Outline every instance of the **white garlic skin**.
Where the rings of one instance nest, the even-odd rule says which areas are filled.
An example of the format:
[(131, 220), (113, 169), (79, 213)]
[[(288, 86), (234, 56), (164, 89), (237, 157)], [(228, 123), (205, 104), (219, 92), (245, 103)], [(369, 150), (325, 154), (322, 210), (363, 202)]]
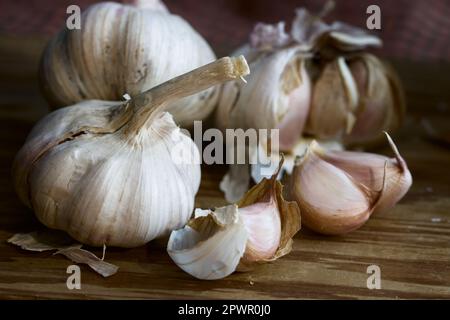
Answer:
[[(33, 142), (38, 141), (55, 141), (65, 132), (75, 132), (78, 127), (78, 119), (85, 119), (88, 111), (104, 109), (105, 119), (97, 121), (98, 127), (103, 128), (114, 113), (112, 109), (121, 103), (94, 101), (89, 101), (53, 112), (39, 122), (29, 136), (25, 145), (19, 153), (14, 166), (16, 188), (21, 198), (33, 208), (38, 219), (48, 227), (65, 231), (78, 241), (95, 246), (103, 245), (125, 247), (133, 247), (142, 245), (153, 239), (185, 225), (190, 217), (194, 204), (194, 198), (200, 183), (199, 153), (193, 141), (181, 132), (168, 113), (163, 113), (147, 127), (141, 128), (137, 135), (125, 133), (126, 126), (111, 134), (100, 134), (84, 133), (69, 141), (61, 142), (37, 157)], [(177, 164), (172, 161), (170, 152), (176, 144), (177, 150), (191, 154), (197, 161), (191, 164)], [(25, 171), (23, 175), (18, 174), (21, 170)], [(28, 175), (23, 168), (28, 168)]]
[[(41, 86), (50, 104), (54, 107), (71, 105), (87, 99), (120, 100), (125, 93), (134, 96), (166, 81), (198, 67), (214, 61), (216, 57), (206, 41), (182, 18), (159, 9), (153, 1), (148, 4), (141, 0), (136, 7), (110, 2), (99, 3), (91, 6), (82, 14), (81, 30), (69, 30), (65, 28), (50, 42), (42, 58), (40, 74)], [(203, 120), (213, 111), (219, 92), (213, 87), (201, 92), (172, 103), (167, 109), (174, 117), (177, 123), (183, 126), (190, 126), (194, 120)]]

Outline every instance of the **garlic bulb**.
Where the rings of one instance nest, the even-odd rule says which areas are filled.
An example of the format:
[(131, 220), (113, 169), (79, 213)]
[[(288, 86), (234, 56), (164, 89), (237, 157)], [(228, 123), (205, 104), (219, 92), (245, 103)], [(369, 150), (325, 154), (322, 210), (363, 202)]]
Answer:
[[(369, 46), (381, 46), (381, 40), (359, 29), (339, 22), (328, 25), (320, 19), (331, 9), (330, 2), (319, 15), (314, 15), (303, 9), (298, 9), (290, 31), (286, 33), (283, 21), (274, 25), (258, 23), (250, 35), (249, 43), (238, 50), (248, 58), (252, 73), (245, 86), (240, 82), (230, 82), (223, 85), (215, 115), (216, 125), (223, 130), (230, 128), (252, 129), (278, 129), (278, 148), (285, 154), (287, 159), (281, 171), (291, 173), (294, 158), (304, 152), (308, 135), (339, 147), (345, 133), (349, 133), (359, 115), (356, 111), (360, 103), (358, 86), (346, 61), (345, 57)], [(229, 171), (219, 186), (230, 203), (240, 198), (248, 188), (251, 177), (256, 183), (262, 179), (261, 166), (257, 161), (250, 164), (232, 164)], [(248, 158), (253, 159), (266, 156), (268, 145), (273, 145), (273, 139), (266, 139), (253, 149), (248, 149)], [(321, 78), (316, 79), (316, 59), (321, 60), (335, 59), (322, 73)], [(389, 125), (380, 129), (391, 129)], [(269, 177), (276, 168), (271, 169)]]
[(364, 224), (373, 213), (385, 212), (393, 206), (406, 194), (412, 183), (412, 178), (407, 166), (390, 137), (386, 134), (390, 146), (395, 154), (395, 158), (390, 158), (376, 154), (346, 151), (327, 151), (321, 148), (316, 142), (312, 142), (305, 155), (294, 168), (294, 172), (291, 178), (290, 191), (291, 196), (299, 205), (302, 215), (302, 220), (307, 227), (319, 233), (334, 235), (344, 234), (358, 228)]
[(385, 131), (397, 129), (401, 124), (405, 111), (403, 92), (398, 79), (393, 71), (374, 56), (369, 54), (361, 54), (348, 58), (341, 56), (325, 64), (319, 76), (314, 84), (310, 111), (305, 130), (308, 133), (323, 139), (342, 139), (348, 144), (367, 144), (380, 139)]
[(170, 104), (182, 98), (223, 82), (241, 77), (250, 71), (243, 56), (236, 58), (224, 58), (171, 80), (138, 95), (125, 102), (117, 102), (93, 100), (83, 102), (55, 111), (44, 118), (35, 126), (15, 159), (13, 170), (15, 187), (22, 201), (34, 210), (39, 220), (48, 227), (65, 231), (78, 241), (95, 246), (105, 245), (125, 247), (139, 246), (176, 228), (183, 226), (189, 219), (194, 205), (194, 197), (200, 184), (200, 165), (199, 154), (194, 142), (177, 127), (169, 113), (164, 112)]
[[(179, 75), (215, 60), (215, 55), (203, 38), (181, 17), (168, 13), (159, 1), (139, 1), (136, 7), (109, 2), (98, 3), (89, 7), (82, 15), (81, 30), (69, 30), (65, 28), (51, 40), (42, 57), (40, 74), (42, 88), (50, 104), (55, 107), (67, 106), (87, 99), (120, 100), (125, 93), (134, 96)], [(213, 110), (217, 101), (218, 92), (213, 87), (190, 96), (169, 105), (167, 110), (172, 114), (179, 125), (188, 126), (195, 120), (201, 120), (207, 117)]]
[(275, 260), (291, 251), (292, 247), (292, 238), (300, 228), (300, 212), (295, 202), (286, 202), (282, 196), (282, 186), (276, 179), (277, 173), (269, 179), (265, 179), (250, 190), (246, 194), (238, 203), (213, 210), (206, 210), (196, 209), (194, 217), (185, 228), (173, 231), (170, 237), (167, 248), (169, 254), (175, 263), (186, 272), (197, 278), (210, 280), (223, 278), (232, 273), (237, 269), (244, 270), (251, 268), (254, 263), (258, 263)]

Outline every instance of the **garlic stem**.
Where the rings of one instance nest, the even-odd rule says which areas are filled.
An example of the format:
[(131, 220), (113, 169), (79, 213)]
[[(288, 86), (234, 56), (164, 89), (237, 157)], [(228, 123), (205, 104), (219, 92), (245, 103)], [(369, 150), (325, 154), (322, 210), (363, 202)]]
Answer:
[(163, 111), (169, 103), (204, 90), (208, 88), (230, 80), (234, 80), (246, 75), (250, 72), (245, 58), (242, 55), (238, 57), (225, 57), (187, 73), (165, 82), (132, 98), (131, 103), (134, 113), (134, 115), (129, 124), (129, 130), (133, 131), (138, 130), (143, 127), (149, 122), (153, 115), (158, 114)]

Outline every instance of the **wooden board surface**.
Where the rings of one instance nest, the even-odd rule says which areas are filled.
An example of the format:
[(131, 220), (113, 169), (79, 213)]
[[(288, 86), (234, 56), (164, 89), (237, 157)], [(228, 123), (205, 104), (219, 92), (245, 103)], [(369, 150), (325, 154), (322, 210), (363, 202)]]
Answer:
[[(450, 149), (430, 143), (424, 138), (419, 122), (423, 116), (439, 118), (450, 123), (450, 102), (448, 89), (450, 69), (449, 65), (424, 65), (402, 62), (394, 62), (404, 81), (408, 97), (410, 114), (404, 128), (394, 137), (402, 154), (408, 163), (415, 181), (409, 193), (394, 209), (385, 214), (372, 217), (361, 229), (342, 237), (327, 237), (318, 235), (304, 229), (296, 236), (292, 252), (278, 261), (259, 266), (252, 272), (234, 274), (225, 279), (217, 281), (199, 281), (180, 270), (166, 254), (164, 238), (142, 247), (133, 249), (107, 249), (107, 260), (120, 266), (119, 272), (110, 278), (105, 279), (91, 271), (88, 267), (81, 266), (81, 290), (68, 290), (66, 268), (72, 263), (61, 256), (54, 256), (50, 253), (29, 253), (7, 244), (5, 240), (15, 233), (32, 231), (39, 227), (31, 212), (20, 203), (13, 190), (10, 175), (10, 166), (15, 154), (22, 144), (33, 123), (46, 112), (46, 105), (37, 88), (36, 75), (37, 62), (45, 39), (19, 39), (2, 37), (0, 41), (0, 268), (0, 299), (19, 298), (37, 299), (48, 298), (90, 299), (101, 298), (205, 298), (261, 299), (286, 298), (450, 298)], [(198, 207), (210, 207), (225, 204), (217, 185), (226, 169), (219, 167), (204, 167), (203, 180), (196, 202)], [(381, 290), (369, 290), (366, 286), (368, 266), (375, 264), (381, 268)], [(387, 147), (377, 152), (389, 154)]]

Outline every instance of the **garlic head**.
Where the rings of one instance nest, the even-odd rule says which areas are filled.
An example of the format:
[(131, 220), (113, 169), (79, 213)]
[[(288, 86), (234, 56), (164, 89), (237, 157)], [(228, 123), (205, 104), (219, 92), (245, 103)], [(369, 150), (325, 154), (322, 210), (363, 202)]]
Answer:
[[(141, 1), (134, 6), (110, 2), (104, 2), (92, 5), (82, 13), (81, 30), (69, 30), (65, 28), (50, 41), (41, 59), (40, 77), (41, 85), (49, 103), (54, 107), (67, 106), (87, 99), (120, 100), (125, 93), (135, 96), (170, 79), (216, 60), (215, 55), (204, 39), (181, 17), (169, 13), (159, 1)], [(173, 102), (167, 109), (174, 117), (177, 123), (187, 127), (195, 120), (202, 120), (212, 112), (216, 103), (218, 92), (214, 87)]]
[[(190, 217), (194, 203), (194, 198), (200, 184), (200, 162), (198, 149), (192, 140), (179, 129), (166, 109), (172, 103), (184, 97), (229, 80), (238, 78), (249, 73), (245, 58), (224, 58), (171, 80), (132, 98), (128, 102), (86, 101), (54, 111), (41, 120), (34, 128), (16, 157), (13, 167), (14, 184), (21, 200), (34, 210), (39, 220), (48, 227), (65, 231), (82, 243), (98, 246), (104, 245), (126, 247), (138, 246), (184, 225)], [(187, 161), (179, 161), (174, 157), (179, 154), (183, 154)]]

